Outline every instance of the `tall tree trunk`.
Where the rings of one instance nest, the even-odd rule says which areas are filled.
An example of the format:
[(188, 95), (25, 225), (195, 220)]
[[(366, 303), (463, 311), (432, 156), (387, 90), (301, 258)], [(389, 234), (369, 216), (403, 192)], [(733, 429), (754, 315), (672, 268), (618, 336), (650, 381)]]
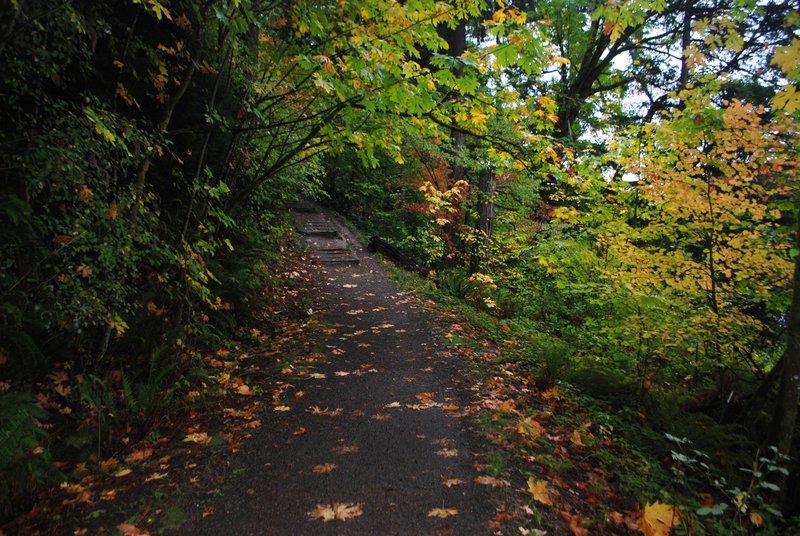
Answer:
[(496, 178), (492, 168), (486, 168), (480, 173), (478, 200), (478, 212), (479, 216), (476, 228), (480, 236), (481, 240), (475, 244), (470, 260), (470, 274), (480, 272), (484, 263), (488, 260), (494, 223), (494, 204), (493, 200), (496, 189)]
[[(798, 405), (800, 401), (800, 255), (795, 261), (792, 302), (790, 311), (786, 352), (783, 357), (783, 368), (781, 382), (779, 387), (777, 403), (773, 417), (772, 428), (770, 436), (770, 444), (776, 446), (780, 453), (788, 456), (791, 450), (798, 414)], [(796, 227), (795, 247), (800, 247), (800, 210), (798, 210)], [(786, 478), (782, 477), (778, 483), (781, 488), (781, 497), (785, 497), (786, 491)]]
[[(451, 30), (447, 29), (445, 33), (448, 44), (448, 54), (455, 58), (461, 57), (466, 50), (466, 22), (462, 21), (457, 27)], [(456, 158), (460, 158), (460, 154), (466, 143), (466, 135), (464, 131), (456, 128), (451, 128), (451, 141), (454, 154)], [(466, 168), (458, 162), (453, 168), (451, 172), (450, 183), (452, 184), (465, 178), (466, 174)], [(455, 72), (455, 76), (459, 78), (463, 77), (464, 71), (464, 66), (460, 65)], [(461, 98), (457, 94), (456, 99)]]
[(681, 41), (681, 69), (678, 89), (684, 89), (687, 87), (689, 80), (689, 70), (687, 60), (687, 50), (691, 42), (692, 12), (693, 1), (687, 0), (684, 7)]

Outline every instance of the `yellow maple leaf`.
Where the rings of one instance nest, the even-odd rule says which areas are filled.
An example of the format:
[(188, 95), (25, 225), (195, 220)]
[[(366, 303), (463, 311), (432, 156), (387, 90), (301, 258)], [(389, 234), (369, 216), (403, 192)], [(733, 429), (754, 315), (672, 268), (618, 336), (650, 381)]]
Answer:
[(549, 489), (548, 482), (544, 480), (537, 480), (532, 475), (528, 480), (528, 491), (536, 501), (547, 506), (553, 506), (554, 493)]
[(540, 437), (545, 433), (545, 429), (532, 415), (519, 421), (516, 428), (517, 432), (524, 437), (534, 437), (532, 438)]
[(660, 503), (647, 503), (645, 507), (640, 526), (640, 530), (647, 536), (669, 536), (671, 532), (672, 527), (680, 523), (680, 516), (678, 508), (672, 505)]

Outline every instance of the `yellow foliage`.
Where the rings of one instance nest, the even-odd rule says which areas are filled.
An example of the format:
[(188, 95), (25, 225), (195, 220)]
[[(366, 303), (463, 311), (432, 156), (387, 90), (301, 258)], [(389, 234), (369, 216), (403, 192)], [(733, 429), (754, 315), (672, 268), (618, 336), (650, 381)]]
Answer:
[(680, 524), (680, 514), (678, 508), (672, 505), (660, 503), (647, 503), (645, 507), (641, 522), (640, 527), (645, 536), (669, 536), (673, 526)]

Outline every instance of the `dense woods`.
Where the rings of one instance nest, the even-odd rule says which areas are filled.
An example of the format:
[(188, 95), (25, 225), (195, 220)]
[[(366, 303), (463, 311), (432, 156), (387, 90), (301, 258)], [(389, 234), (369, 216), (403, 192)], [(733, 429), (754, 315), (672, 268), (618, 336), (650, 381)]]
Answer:
[(606, 1), (263, 0), (13, 0), (0, 8), (0, 222), (0, 501), (3, 518), (25, 510), (34, 491), (65, 479), (54, 462), (114, 452), (121, 444), (146, 438), (201, 398), (208, 374), (200, 355), (225, 345), (259, 308), (270, 305), (285, 250), (294, 247), (286, 202), (310, 197), (334, 207), (365, 233), (386, 239), (430, 269), (422, 290), (463, 313), (504, 348), (505, 358), (543, 390), (558, 384), (638, 456), (614, 461), (623, 492), (639, 503), (658, 501), (680, 507), (686, 534), (779, 533), (800, 513), (797, 416), (800, 387), (800, 202), (797, 117), (800, 100), (800, 5), (796, 2), (706, 0)]

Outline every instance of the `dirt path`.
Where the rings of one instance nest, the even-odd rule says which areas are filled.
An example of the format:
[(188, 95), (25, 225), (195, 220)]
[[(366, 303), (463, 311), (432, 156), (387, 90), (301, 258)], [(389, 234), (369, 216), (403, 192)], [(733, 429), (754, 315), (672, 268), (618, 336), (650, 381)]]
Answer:
[[(339, 236), (311, 237), (312, 246), (326, 262), (316, 268), (324, 281), (324, 304), (319, 314), (326, 327), (321, 346), (325, 355), (311, 378), (291, 381), (303, 397), (287, 396), (286, 405), (271, 413), (249, 441), (244, 444), (238, 456), (238, 477), (232, 478), (219, 497), (197, 504), (190, 523), (180, 530), (190, 534), (266, 534), (273, 535), (333, 534), (408, 535), (487, 534), (482, 525), (495, 514), (487, 488), (474, 483), (474, 440), (459, 413), (467, 402), (456, 359), (436, 341), (428, 315), (412, 306), (350, 232), (327, 213), (313, 216), (317, 230), (327, 221)], [(353, 519), (324, 521), (308, 514), (315, 511), (322, 517), (334, 514), (323, 505), (338, 506), (341, 516)], [(198, 513), (212, 509), (214, 514), (202, 519)], [(330, 260), (331, 249), (336, 259), (348, 259), (345, 263)], [(361, 261), (351, 265), (350, 253)]]

